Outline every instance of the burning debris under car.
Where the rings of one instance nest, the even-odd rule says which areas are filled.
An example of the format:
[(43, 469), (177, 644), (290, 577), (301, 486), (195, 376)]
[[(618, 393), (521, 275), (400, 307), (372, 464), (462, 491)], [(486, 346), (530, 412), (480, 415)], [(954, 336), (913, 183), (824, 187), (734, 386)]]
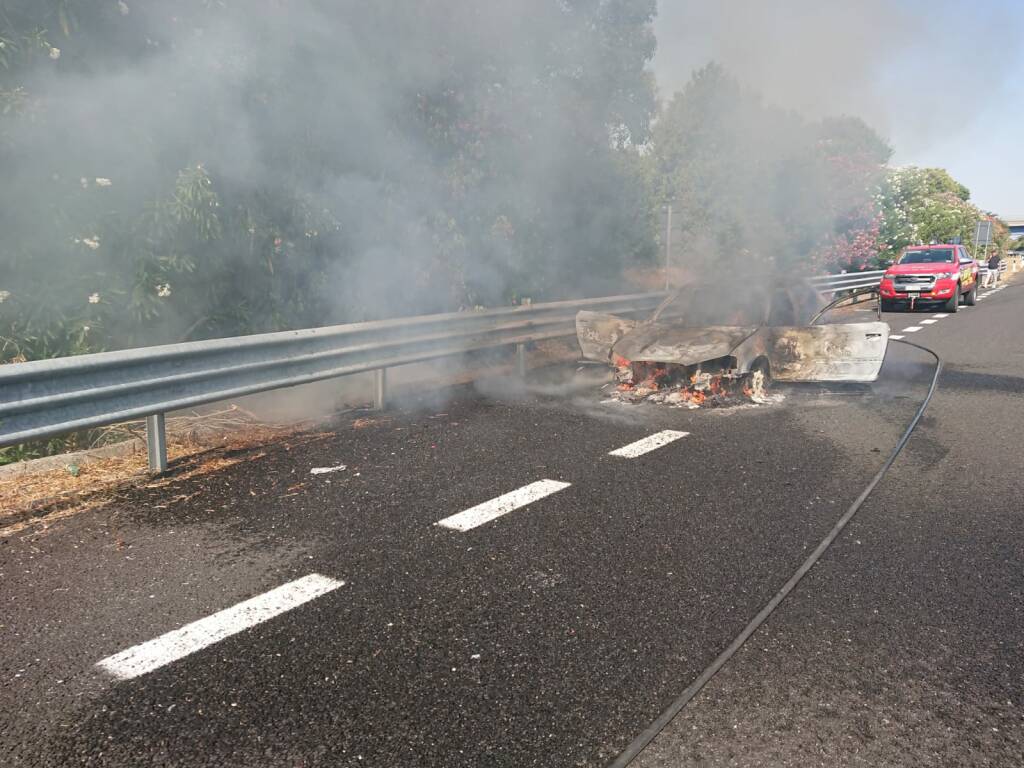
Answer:
[(616, 358), (615, 363), (615, 378), (617, 383), (611, 395), (612, 400), (634, 403), (643, 401), (690, 408), (731, 406), (747, 402), (763, 404), (780, 400), (782, 395), (768, 395), (766, 388), (766, 378), (761, 370), (745, 376), (726, 373), (713, 373), (699, 370), (689, 373), (685, 367), (656, 363), (631, 363), (623, 358)]
[(816, 318), (822, 299), (809, 285), (792, 283), (754, 292), (743, 309), (728, 309), (733, 303), (700, 286), (690, 286), (670, 296), (655, 311), (651, 318), (642, 322), (594, 312), (579, 312), (576, 320), (578, 341), (585, 358), (613, 366), (617, 383), (611, 398), (628, 403), (647, 402), (692, 408), (775, 402), (781, 398), (768, 392), (771, 382), (873, 382), (877, 377), (887, 349), (889, 327), (883, 322), (814, 325), (806, 320)]

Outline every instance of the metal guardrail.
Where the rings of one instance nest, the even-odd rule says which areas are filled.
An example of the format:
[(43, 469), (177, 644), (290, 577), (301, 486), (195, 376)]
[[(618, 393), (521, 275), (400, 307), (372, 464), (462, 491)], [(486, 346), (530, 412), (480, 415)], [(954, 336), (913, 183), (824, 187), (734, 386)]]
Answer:
[[(815, 277), (808, 279), (821, 293), (835, 293), (862, 288), (874, 287), (879, 285), (885, 270), (874, 270)], [(1007, 260), (1000, 260), (999, 271), (1000, 275), (1008, 271), (1016, 272), (1020, 267), (1017, 259)], [(987, 265), (981, 265), (979, 269), (979, 276), (985, 276), (989, 271)]]
[[(1010, 263), (1006, 260), (1001, 260), (997, 271), (1000, 274), (1007, 272), (1011, 267)], [(985, 276), (991, 271), (987, 265), (979, 266), (979, 275)], [(1012, 266), (1012, 271), (1017, 271), (1017, 264), (1014, 262)]]
[(834, 293), (845, 291), (878, 286), (886, 270), (873, 270), (814, 277), (810, 278), (809, 282), (819, 291), (823, 293)]
[(582, 309), (627, 315), (652, 310), (664, 299), (664, 293), (652, 293), (540, 304), (519, 307), (408, 318), (195, 342), (12, 364), (0, 366), (0, 447), (146, 416), (150, 469), (157, 473), (167, 469), (164, 413), (235, 397), (368, 371), (376, 371), (375, 405), (383, 408), (386, 398), (386, 369), (392, 367), (481, 349), (515, 345), (520, 366), (524, 366), (525, 343), (575, 334), (575, 314)]
[[(626, 315), (653, 310), (666, 294), (649, 293), (540, 304), (491, 310), (416, 317), (212, 340), (4, 365), (0, 367), (0, 447), (145, 416), (150, 469), (160, 473), (167, 468), (164, 413), (226, 399), (369, 371), (375, 371), (374, 405), (383, 409), (387, 396), (387, 368), (478, 350), (514, 345), (520, 373), (525, 370), (525, 344), (575, 334), (575, 316), (580, 309)], [(809, 278), (822, 294), (833, 295), (879, 285), (884, 269)]]

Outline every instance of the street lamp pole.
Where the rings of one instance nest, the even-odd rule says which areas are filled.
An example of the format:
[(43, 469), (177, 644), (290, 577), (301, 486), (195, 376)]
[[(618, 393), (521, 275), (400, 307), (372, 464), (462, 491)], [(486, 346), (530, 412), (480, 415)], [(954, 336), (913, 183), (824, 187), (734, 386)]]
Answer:
[(671, 287), (670, 274), (671, 252), (672, 226), (672, 222), (673, 208), (671, 203), (666, 206), (666, 227), (665, 250), (665, 291), (669, 292)]

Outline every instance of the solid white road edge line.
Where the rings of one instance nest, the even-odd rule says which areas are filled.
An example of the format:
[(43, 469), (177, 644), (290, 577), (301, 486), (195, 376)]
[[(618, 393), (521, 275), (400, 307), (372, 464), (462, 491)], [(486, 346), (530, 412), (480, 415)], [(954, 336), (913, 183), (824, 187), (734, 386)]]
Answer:
[(141, 676), (288, 611), (342, 586), (346, 583), (317, 574), (310, 574), (265, 593), (102, 660), (97, 665), (118, 679), (126, 680)]
[(463, 532), (470, 530), (552, 494), (569, 487), (571, 483), (549, 480), (541, 480), (483, 503), (439, 521), (434, 525)]
[(664, 430), (618, 449), (610, 451), (608, 455), (627, 458), (636, 458), (689, 435), (686, 431)]

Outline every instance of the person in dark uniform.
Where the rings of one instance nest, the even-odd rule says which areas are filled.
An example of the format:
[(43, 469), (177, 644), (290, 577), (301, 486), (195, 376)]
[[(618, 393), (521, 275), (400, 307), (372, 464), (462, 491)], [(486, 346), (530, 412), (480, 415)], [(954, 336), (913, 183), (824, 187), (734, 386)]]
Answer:
[(988, 262), (988, 273), (986, 281), (986, 286), (994, 286), (998, 283), (999, 275), (999, 265), (1001, 260), (999, 255), (995, 252), (990, 258)]

